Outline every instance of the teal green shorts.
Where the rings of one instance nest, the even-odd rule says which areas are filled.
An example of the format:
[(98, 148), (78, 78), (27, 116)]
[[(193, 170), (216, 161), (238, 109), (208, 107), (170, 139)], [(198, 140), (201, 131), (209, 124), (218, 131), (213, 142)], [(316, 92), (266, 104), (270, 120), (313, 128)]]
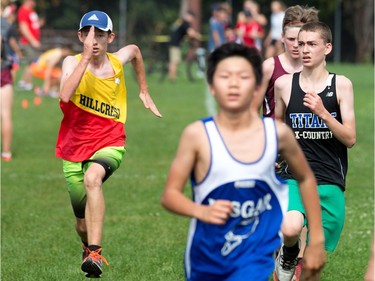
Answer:
[(106, 172), (103, 182), (111, 176), (114, 171), (118, 169), (122, 161), (123, 156), (125, 152), (125, 147), (107, 147), (98, 151), (89, 159), (85, 161), (81, 162), (72, 162), (63, 160), (63, 168), (64, 176), (67, 182), (69, 194), (74, 213), (77, 218), (85, 218), (86, 194), (84, 184), (84, 173), (92, 163), (97, 163), (103, 166)]
[[(323, 227), (325, 238), (325, 249), (330, 252), (334, 251), (337, 245), (344, 225), (345, 215), (345, 201), (343, 189), (336, 185), (318, 185), (318, 193), (319, 193)], [(306, 220), (306, 213), (301, 199), (297, 181), (293, 180), (287, 180), (289, 187), (289, 203), (288, 210), (297, 210), (304, 214), (305, 218), (305, 224), (308, 228), (308, 223)]]

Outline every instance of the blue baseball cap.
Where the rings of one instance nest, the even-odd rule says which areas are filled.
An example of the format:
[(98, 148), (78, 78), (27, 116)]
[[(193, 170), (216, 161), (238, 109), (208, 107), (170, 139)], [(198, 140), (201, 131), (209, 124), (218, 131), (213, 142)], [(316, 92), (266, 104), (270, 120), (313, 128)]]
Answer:
[(113, 26), (112, 21), (108, 15), (104, 12), (96, 10), (84, 14), (80, 22), (79, 30), (87, 26), (93, 26), (101, 30), (106, 31), (111, 31), (113, 30)]

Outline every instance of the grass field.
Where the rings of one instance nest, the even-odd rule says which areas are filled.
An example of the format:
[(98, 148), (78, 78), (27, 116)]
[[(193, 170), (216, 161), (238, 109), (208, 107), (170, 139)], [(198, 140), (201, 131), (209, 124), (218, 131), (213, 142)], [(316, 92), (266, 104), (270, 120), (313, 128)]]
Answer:
[[(129, 115), (126, 127), (128, 136), (126, 156), (121, 167), (104, 186), (107, 208), (103, 242), (104, 254), (111, 266), (104, 266), (103, 280), (152, 281), (183, 281), (183, 255), (189, 219), (173, 215), (163, 210), (159, 202), (171, 160), (175, 152), (180, 134), (185, 125), (208, 114), (204, 102), (205, 83), (201, 82), (191, 84), (183, 76), (175, 83), (158, 83), (156, 77), (149, 77), (150, 91), (164, 118), (158, 119), (144, 109), (138, 98), (137, 88), (133, 79), (128, 78)], [(45, 97), (40, 105), (34, 105), (34, 93), (16, 90), (14, 102), (14, 133), (13, 150), (14, 158), (11, 162), (1, 163), (1, 281), (34, 281), (86, 280), (80, 269), (81, 245), (73, 226), (74, 220), (62, 172), (61, 161), (54, 157), (54, 148), (61, 115), (57, 99)], [(346, 75), (354, 84), (357, 125), (357, 144), (351, 149), (346, 194), (347, 214), (344, 230), (337, 250), (329, 256), (322, 277), (323, 281), (353, 281), (362, 280), (367, 265), (374, 220), (374, 73), (372, 65), (330, 65), (329, 70)], [(28, 109), (21, 108), (24, 98), (29, 104)]]

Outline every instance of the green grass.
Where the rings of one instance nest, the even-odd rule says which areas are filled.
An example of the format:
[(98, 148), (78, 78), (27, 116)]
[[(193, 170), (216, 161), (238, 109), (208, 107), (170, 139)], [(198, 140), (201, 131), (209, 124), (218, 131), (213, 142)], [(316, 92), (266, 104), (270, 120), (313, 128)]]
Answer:
[[(121, 167), (104, 186), (107, 208), (103, 242), (105, 255), (111, 266), (104, 266), (103, 280), (156, 281), (183, 281), (183, 254), (189, 220), (166, 212), (159, 203), (169, 166), (175, 152), (181, 131), (189, 123), (207, 114), (204, 104), (205, 83), (201, 82), (190, 84), (182, 74), (176, 83), (157, 83), (157, 77), (149, 77), (150, 91), (164, 118), (158, 119), (144, 108), (138, 98), (137, 88), (130, 74), (127, 81), (128, 87), (127, 153)], [(45, 97), (39, 106), (33, 104), (34, 94), (17, 90), (14, 99), (14, 122), (13, 161), (1, 165), (1, 280), (7, 281), (72, 280), (86, 280), (80, 270), (81, 245), (73, 226), (74, 220), (62, 172), (61, 161), (54, 157), (54, 148), (61, 115), (57, 99)], [(337, 250), (329, 258), (321, 280), (361, 280), (367, 264), (373, 227), (374, 185), (373, 169), (374, 155), (374, 123), (373, 68), (369, 65), (330, 65), (329, 70), (348, 76), (354, 84), (357, 125), (357, 144), (350, 151), (350, 157), (346, 196), (347, 214), (344, 230)], [(29, 100), (29, 106), (26, 110), (20, 106), (23, 99)]]

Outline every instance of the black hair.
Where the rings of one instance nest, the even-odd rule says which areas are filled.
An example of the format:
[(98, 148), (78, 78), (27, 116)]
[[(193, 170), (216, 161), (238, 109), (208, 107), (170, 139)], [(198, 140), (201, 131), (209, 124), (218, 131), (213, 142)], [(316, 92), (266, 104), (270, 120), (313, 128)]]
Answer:
[(218, 47), (211, 53), (207, 59), (207, 65), (206, 76), (208, 84), (212, 84), (214, 74), (216, 70), (218, 64), (223, 60), (230, 57), (241, 57), (247, 60), (252, 66), (255, 76), (257, 85), (260, 85), (263, 77), (262, 66), (262, 59), (259, 52), (256, 48), (247, 47), (241, 44), (230, 42), (231, 43), (226, 43)]

